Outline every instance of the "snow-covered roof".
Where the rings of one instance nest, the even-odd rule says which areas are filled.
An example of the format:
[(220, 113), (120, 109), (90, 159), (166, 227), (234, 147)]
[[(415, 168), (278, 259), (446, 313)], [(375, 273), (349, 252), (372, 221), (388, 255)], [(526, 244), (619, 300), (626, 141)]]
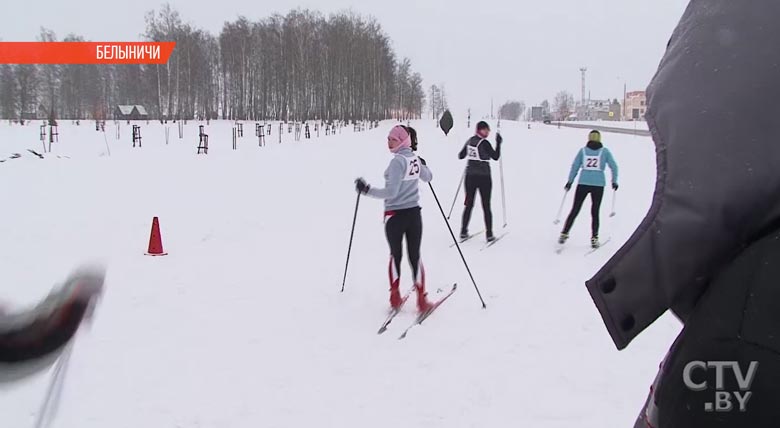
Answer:
[(131, 114), (134, 107), (135, 106), (129, 105), (117, 105), (118, 108), (123, 115), (129, 115)]
[(122, 115), (132, 115), (134, 108), (137, 112), (137, 113), (143, 116), (148, 115), (148, 113), (145, 107), (141, 105), (118, 105), (117, 107), (120, 111)]

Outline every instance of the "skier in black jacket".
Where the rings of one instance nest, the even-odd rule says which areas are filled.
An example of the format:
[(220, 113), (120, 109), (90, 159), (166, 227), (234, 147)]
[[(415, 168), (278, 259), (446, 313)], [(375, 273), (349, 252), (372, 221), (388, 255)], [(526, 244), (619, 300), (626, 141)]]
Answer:
[(657, 181), (650, 212), (623, 248), (586, 285), (616, 346), (621, 350), (668, 309), (685, 324), (666, 357), (635, 427), (649, 428), (776, 428), (780, 419), (780, 185), (780, 128), (776, 120), (780, 114), (778, 68), (780, 53), (776, 45), (780, 37), (780, 1), (758, 0), (747, 3), (730, 0), (692, 1), (673, 34), (655, 77), (648, 87), (647, 122), (656, 145)]
[(486, 230), (487, 242), (495, 241), (492, 226), (491, 195), (492, 189), (492, 180), (490, 164), (490, 160), (499, 160), (501, 153), (501, 146), (503, 139), (499, 133), (496, 137), (497, 145), (495, 149), (487, 139), (490, 133), (490, 127), (486, 122), (480, 121), (477, 125), (476, 134), (467, 141), (458, 155), (459, 159), (468, 159), (465, 175), (465, 183), (466, 195), (460, 237), (462, 241), (470, 237), (468, 230), (477, 190), (479, 190)]

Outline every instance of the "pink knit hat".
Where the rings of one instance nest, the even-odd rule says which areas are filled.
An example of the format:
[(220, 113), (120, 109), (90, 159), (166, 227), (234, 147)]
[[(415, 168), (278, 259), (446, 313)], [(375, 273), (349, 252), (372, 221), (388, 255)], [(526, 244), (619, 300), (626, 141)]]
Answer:
[(411, 138), (409, 134), (404, 127), (398, 125), (393, 127), (388, 136), (388, 145), (391, 152), (396, 153), (405, 148), (411, 147)]

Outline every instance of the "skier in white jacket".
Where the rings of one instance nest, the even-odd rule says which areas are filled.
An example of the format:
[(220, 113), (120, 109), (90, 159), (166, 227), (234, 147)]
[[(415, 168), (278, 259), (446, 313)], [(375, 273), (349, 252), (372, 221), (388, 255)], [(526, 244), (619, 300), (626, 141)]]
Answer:
[(385, 201), (385, 224), (386, 234), (391, 253), (388, 270), (390, 283), (390, 302), (393, 309), (398, 309), (404, 302), (400, 292), (400, 272), (403, 253), (402, 244), (405, 236), (409, 261), (411, 266), (415, 289), (417, 293), (417, 306), (420, 313), (429, 310), (431, 305), (426, 296), (424, 267), (420, 260), (420, 251), (422, 236), (422, 226), (421, 209), (419, 203), (419, 181), (430, 182), (433, 176), (426, 164), (425, 160), (415, 155), (417, 144), (416, 133), (413, 128), (397, 125), (388, 134), (388, 148), (394, 156), (385, 172), (385, 188), (371, 187), (362, 177), (356, 180), (356, 189), (359, 193)]

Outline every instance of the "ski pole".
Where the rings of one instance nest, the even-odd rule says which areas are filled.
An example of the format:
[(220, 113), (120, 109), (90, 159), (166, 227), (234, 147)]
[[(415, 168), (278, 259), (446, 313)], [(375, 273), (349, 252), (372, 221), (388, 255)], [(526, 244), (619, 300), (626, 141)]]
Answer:
[[(503, 215), (503, 219), (504, 221), (503, 228), (506, 228), (508, 224), (507, 222), (506, 207), (505, 192), (505, 188), (503, 164), (503, 155), (499, 159), (499, 163), (501, 186), (502, 207)], [(500, 131), (501, 121), (499, 116), (497, 127), (497, 139), (501, 138)]]
[(503, 228), (507, 227), (506, 201), (505, 196), (505, 191), (503, 161), (503, 156), (499, 158), (499, 164), (501, 184), (502, 207), (503, 211), (503, 219), (504, 221)]
[(105, 129), (103, 131), (105, 144), (106, 144), (107, 151), (109, 158), (111, 155), (110, 148), (108, 143), (107, 140)]
[(428, 182), (429, 186), (435, 199), (438, 206), (449, 231), (466, 269), (474, 286), (478, 296), (482, 304), (483, 309), (486, 309), (486, 304), (477, 285), (469, 267), (456, 238), (445, 215), (442, 207), (434, 189), (432, 183)]
[(555, 221), (554, 222), (555, 226), (561, 222), (561, 217), (565, 202), (565, 200), (569, 190), (565, 190)]
[(448, 214), (446, 218), (448, 220), (450, 219), (460, 191), (464, 182), (466, 173), (466, 169), (464, 167), (464, 171), (463, 173), (452, 204)]
[(359, 205), (360, 197), (360, 193), (358, 193), (355, 206), (355, 210), (352, 225), (351, 233), (349, 243), (344, 275), (341, 292), (344, 292), (347, 275), (349, 262), (350, 258), (355, 229)]
[(615, 207), (616, 209), (617, 190), (613, 191), (612, 205), (612, 209), (610, 215), (610, 217), (614, 217), (616, 216), (616, 212)]
[(50, 426), (57, 412), (71, 354), (73, 346), (73, 342), (71, 342), (62, 353), (56, 365), (52, 374), (52, 379), (43, 402), (34, 428), (42, 428)]

